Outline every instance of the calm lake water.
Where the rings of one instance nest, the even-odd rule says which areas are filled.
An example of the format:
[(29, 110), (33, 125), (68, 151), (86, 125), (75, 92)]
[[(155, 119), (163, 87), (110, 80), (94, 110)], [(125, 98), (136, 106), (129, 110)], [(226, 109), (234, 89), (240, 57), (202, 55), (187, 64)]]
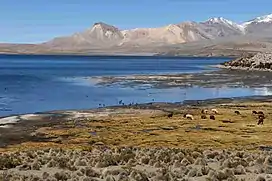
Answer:
[(178, 88), (166, 89), (151, 89), (134, 88), (115, 86), (106, 87), (96, 86), (88, 78), (94, 76), (115, 75), (149, 74), (182, 73), (207, 71), (214, 70), (207, 65), (213, 65), (229, 60), (221, 58), (184, 58), (150, 57), (135, 57), (131, 56), (123, 57), (91, 56), (87, 57), (75, 56), (36, 56), (14, 55), (12, 56), (0, 55), (0, 116), (55, 110), (96, 108), (100, 104), (108, 106), (113, 105), (117, 105), (120, 99), (127, 104), (132, 102), (142, 103), (155, 101), (158, 102), (164, 101), (169, 102), (180, 102), (186, 99), (199, 99), (255, 95), (262, 95), (266, 91), (259, 90), (240, 88), (219, 89), (207, 88), (192, 88), (182, 89)]

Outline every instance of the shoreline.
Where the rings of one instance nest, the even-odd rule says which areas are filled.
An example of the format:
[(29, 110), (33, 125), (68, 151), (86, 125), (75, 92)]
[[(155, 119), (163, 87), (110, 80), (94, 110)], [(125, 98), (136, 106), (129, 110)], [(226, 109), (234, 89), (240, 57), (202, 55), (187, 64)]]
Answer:
[(215, 66), (210, 66), (212, 67), (221, 69), (234, 70), (250, 71), (259, 72), (257, 71), (262, 72), (272, 72), (272, 70), (270, 69), (264, 69), (254, 68), (246, 67), (236, 66), (238, 67), (233, 66), (217, 65), (213, 65)]
[[(228, 97), (212, 98), (204, 99), (190, 100), (186, 100), (179, 102), (153, 102), (141, 103), (137, 103), (130, 105), (115, 105), (102, 107), (81, 109), (69, 109), (51, 110), (39, 112), (31, 112), (19, 114), (13, 114), (5, 116), (0, 116), (0, 126), (4, 124), (6, 124), (1, 122), (2, 119), (10, 118), (14, 118), (22, 116), (44, 115), (56, 114), (60, 114), (72, 112), (79, 112), (92, 111), (97, 112), (100, 110), (105, 110), (107, 109), (112, 110), (120, 108), (134, 108), (145, 109), (153, 105), (178, 106), (190, 106), (199, 105), (197, 106), (210, 105), (220, 103), (229, 103), (233, 101), (261, 101), (266, 102), (271, 99), (272, 102), (272, 95), (253, 95), (251, 96), (246, 96)], [(16, 122), (15, 120), (14, 123)]]
[[(171, 103), (161, 102), (140, 104), (128, 106), (114, 106), (102, 108), (81, 110), (68, 110), (64, 111), (58, 110), (39, 113), (16, 115), (4, 117), (0, 118), (0, 129), (1, 133), (0, 138), (0, 147), (4, 148), (9, 145), (15, 145), (30, 141), (46, 142), (51, 137), (44, 137), (43, 133), (40, 135), (34, 132), (50, 125), (54, 127), (56, 126), (60, 126), (60, 130), (65, 129), (67, 123), (72, 124), (76, 122), (85, 122), (82, 126), (88, 122), (92, 123), (92, 119), (97, 121), (107, 119), (115, 119), (119, 120), (124, 118), (143, 117), (143, 119), (149, 119), (154, 116), (160, 118), (165, 119), (163, 115), (166, 115), (172, 112), (178, 116), (181, 116), (186, 109), (194, 115), (200, 113), (193, 113), (196, 110), (215, 107), (222, 107), (223, 110), (226, 105), (228, 107), (245, 104), (246, 105), (266, 105), (272, 102), (272, 96), (247, 96), (245, 97), (223, 98), (200, 100), (187, 100), (183, 102)], [(22, 138), (17, 140), (12, 140), (13, 137)], [(29, 137), (28, 134), (34, 134), (34, 137)], [(9, 131), (11, 130), (17, 130), (16, 133)], [(69, 126), (69, 129), (74, 128)]]
[[(182, 179), (199, 181), (225, 179), (255, 181), (256, 179), (269, 180), (272, 176), (271, 168), (272, 164), (271, 158), (272, 148), (271, 134), (272, 124), (272, 96), (251, 96), (249, 97), (225, 98), (201, 100), (189, 100), (183, 103), (152, 103), (127, 106), (117, 106), (88, 110), (55, 111), (36, 114), (29, 114), (12, 117), (13, 120), (18, 119), (16, 123), (6, 120), (8, 127), (0, 127), (0, 180), (10, 179), (17, 180), (23, 179), (28, 180), (42, 180), (46, 179), (53, 180), (64, 178), (76, 180), (93, 179), (100, 181), (117, 180), (121, 178), (129, 180), (177, 180)], [(257, 125), (258, 117), (252, 114), (252, 110), (263, 111), (266, 117), (264, 125)], [(218, 110), (215, 121), (208, 118), (214, 108)], [(208, 110), (207, 119), (201, 119), (203, 108)], [(193, 120), (186, 119), (182, 116), (189, 113), (194, 116)], [(234, 113), (238, 110), (240, 115)], [(169, 113), (173, 114), (170, 118)]]
[(55, 53), (57, 54), (31, 54), (7, 53), (1, 53), (0, 51), (0, 56), (60, 56), (83, 57), (108, 57), (106, 56), (113, 57), (124, 57), (128, 56), (139, 57), (150, 57), (155, 58), (153, 57), (160, 58), (206, 58), (210, 59), (219, 58), (233, 59), (234, 58), (238, 56), (206, 56), (200, 55), (202, 56), (192, 55), (166, 55), (154, 53), (112, 53), (106, 54), (108, 53), (98, 53), (82, 54), (78, 53), (68, 54), (70, 53), (61, 54)]

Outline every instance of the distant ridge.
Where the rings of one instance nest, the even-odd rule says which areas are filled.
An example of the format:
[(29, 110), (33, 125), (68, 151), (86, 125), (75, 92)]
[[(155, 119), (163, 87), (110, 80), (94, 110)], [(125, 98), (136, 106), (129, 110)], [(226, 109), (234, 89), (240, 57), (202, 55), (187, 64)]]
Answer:
[(213, 40), (217, 38), (236, 36), (240, 36), (249, 34), (260, 35), (264, 32), (272, 33), (272, 15), (265, 15), (246, 22), (242, 24), (239, 24), (221, 17), (212, 18), (204, 22), (197, 23), (192, 21), (179, 23), (180, 24), (171, 24), (163, 27), (153, 28), (139, 28), (128, 30), (120, 30), (116, 27), (102, 22), (95, 23), (91, 28), (79, 33), (76, 33), (70, 36), (57, 38), (45, 43), (45, 45), (64, 48), (93, 47), (129, 46), (139, 46), (156, 44), (157, 45), (165, 45), (183, 43), (204, 40)]
[(206, 21), (197, 23), (193, 21), (189, 21), (156, 28), (138, 28), (126, 30), (121, 30), (117, 27), (101, 22), (94, 23), (93, 26), (84, 31), (75, 33), (69, 36), (57, 37), (47, 42), (40, 44), (30, 45), (0, 44), (0, 53), (17, 54), (106, 54), (110, 55), (115, 54), (146, 54), (198, 56), (238, 56), (246, 52), (254, 52), (271, 51), (272, 47), (272, 14), (261, 16), (245, 22), (241, 24), (236, 23), (222, 17), (217, 17), (211, 18)]

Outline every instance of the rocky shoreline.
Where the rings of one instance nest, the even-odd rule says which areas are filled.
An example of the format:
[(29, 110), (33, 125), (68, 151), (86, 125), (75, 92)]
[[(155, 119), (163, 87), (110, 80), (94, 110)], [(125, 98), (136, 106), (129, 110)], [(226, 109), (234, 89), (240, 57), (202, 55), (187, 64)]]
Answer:
[(272, 71), (272, 54), (270, 53), (258, 53), (256, 54), (249, 54), (245, 56), (235, 59), (231, 61), (225, 62), (220, 65), (216, 66), (219, 68), (235, 69), (246, 70), (268, 71)]

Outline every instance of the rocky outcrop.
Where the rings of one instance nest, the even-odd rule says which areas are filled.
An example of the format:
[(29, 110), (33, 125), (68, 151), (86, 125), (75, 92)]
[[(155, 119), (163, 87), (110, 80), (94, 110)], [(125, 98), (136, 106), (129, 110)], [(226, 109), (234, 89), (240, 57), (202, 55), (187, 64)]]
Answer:
[(255, 54), (250, 54), (236, 59), (222, 64), (223, 68), (238, 69), (256, 70), (267, 71), (272, 71), (272, 53), (259, 53)]

